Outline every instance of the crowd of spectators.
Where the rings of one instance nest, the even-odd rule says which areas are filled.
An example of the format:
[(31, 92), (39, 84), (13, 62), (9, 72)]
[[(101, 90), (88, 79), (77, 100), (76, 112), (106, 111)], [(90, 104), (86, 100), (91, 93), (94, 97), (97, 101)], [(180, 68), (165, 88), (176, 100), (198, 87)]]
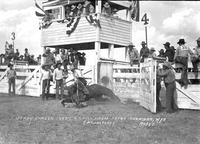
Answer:
[(2, 65), (6, 64), (4, 65), (8, 65), (10, 62), (15, 63), (17, 61), (25, 61), (30, 65), (37, 65), (41, 63), (41, 55), (39, 55), (36, 59), (35, 56), (30, 54), (27, 48), (25, 48), (24, 53), (25, 54), (20, 54), (19, 50), (17, 48), (14, 52), (14, 49), (11, 44), (8, 49), (7, 47), (4, 54), (0, 54), (0, 64)]
[(157, 56), (156, 51), (153, 47), (149, 49), (144, 41), (141, 43), (142, 47), (140, 50), (140, 54), (138, 51), (132, 43), (131, 42), (128, 46), (128, 48), (130, 63), (131, 66), (135, 64), (139, 64), (144, 62), (146, 58), (152, 58), (154, 59), (166, 61), (173, 65), (174, 63), (179, 65), (179, 67), (180, 68), (176, 69), (181, 71), (181, 78), (179, 82), (181, 85), (182, 86), (187, 86), (189, 82), (187, 76), (188, 68), (188, 64), (189, 58), (193, 66), (192, 72), (193, 71), (195, 75), (196, 80), (198, 77), (198, 67), (200, 60), (200, 38), (199, 38), (195, 41), (197, 41), (197, 45), (193, 50), (191, 49), (187, 46), (184, 44), (186, 43), (184, 39), (179, 39), (178, 43), (177, 41), (178, 46), (175, 50), (174, 46), (171, 46), (170, 42), (167, 42), (163, 44), (164, 47), (165, 48), (160, 50), (158, 55)]
[(68, 50), (62, 49), (55, 49), (55, 50), (51, 52), (50, 48), (46, 48), (46, 49), (43, 55), (42, 56), (44, 61), (42, 63), (50, 66), (55, 68), (55, 67), (57, 63), (62, 63), (64, 70), (65, 70), (69, 69), (67, 68), (69, 65), (70, 69), (77, 69), (78, 67), (78, 65), (85, 65), (86, 59), (85, 54), (83, 51), (82, 53), (72, 48)]
[[(84, 1), (86, 2), (82, 3), (74, 4), (65, 6), (65, 15), (66, 19), (70, 19), (72, 17), (80, 16), (84, 16), (89, 15), (95, 13), (95, 5), (94, 1), (86, 0)], [(103, 1), (102, 10), (102, 14), (105, 15), (109, 16), (114, 15), (117, 11), (117, 9), (116, 8), (112, 8), (109, 2), (107, 1)]]

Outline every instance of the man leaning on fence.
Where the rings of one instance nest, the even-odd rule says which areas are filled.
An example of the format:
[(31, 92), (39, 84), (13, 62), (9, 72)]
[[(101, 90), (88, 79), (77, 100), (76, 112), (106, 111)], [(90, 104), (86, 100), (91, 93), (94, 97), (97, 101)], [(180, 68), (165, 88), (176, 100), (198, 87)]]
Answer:
[(11, 85), (13, 89), (13, 95), (15, 95), (15, 86), (16, 72), (13, 68), (13, 64), (9, 63), (8, 65), (9, 69), (7, 72), (8, 83), (9, 87), (8, 92), (10, 96), (12, 96), (11, 91)]
[(140, 64), (139, 63), (139, 59), (140, 59), (138, 51), (135, 47), (136, 46), (131, 43), (129, 43), (128, 47), (128, 51), (129, 55), (130, 63), (131, 66), (136, 65)]
[(177, 110), (177, 106), (175, 102), (175, 98), (174, 94), (176, 89), (175, 77), (175, 73), (172, 69), (172, 67), (170, 63), (169, 62), (165, 62), (163, 65), (163, 69), (158, 70), (157, 75), (163, 77), (164, 77), (164, 81), (166, 89), (166, 109), (167, 113), (171, 113)]
[(193, 66), (193, 70), (195, 74), (195, 77), (197, 80), (198, 76), (198, 66), (200, 62), (200, 36), (197, 40), (197, 45), (194, 50), (194, 54), (192, 58), (191, 59)]

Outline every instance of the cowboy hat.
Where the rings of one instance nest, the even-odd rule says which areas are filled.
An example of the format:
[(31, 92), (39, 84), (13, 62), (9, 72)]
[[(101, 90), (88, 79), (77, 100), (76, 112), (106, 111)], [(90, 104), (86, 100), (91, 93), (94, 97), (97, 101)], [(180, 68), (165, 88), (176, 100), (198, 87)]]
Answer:
[(185, 44), (186, 43), (184, 39), (178, 39), (180, 40), (176, 43), (179, 44)]
[(150, 51), (155, 51), (155, 48), (153, 46), (151, 49), (150, 47)]
[(141, 43), (141, 45), (146, 44), (143, 40)]
[(166, 44), (162, 44), (166, 46), (170, 46), (170, 43), (168, 42), (164, 43)]
[(50, 48), (47, 48), (46, 51), (50, 51)]
[(164, 52), (164, 49), (160, 49), (159, 52)]
[(43, 66), (41, 66), (43, 70), (45, 67), (45, 66), (49, 66), (49, 64), (45, 63), (43, 64), (41, 65)]
[(164, 62), (163, 65), (164, 66), (170, 69), (171, 68), (171, 64), (168, 62)]
[(109, 7), (110, 7), (109, 3), (107, 2), (105, 2), (104, 7), (108, 8)]
[(128, 46), (129, 47), (135, 47), (135, 44), (134, 46), (132, 42), (130, 42)]
[(58, 65), (62, 65), (61, 61), (57, 61), (56, 66), (57, 68)]
[(81, 9), (83, 7), (81, 3), (79, 3), (77, 7), (79, 9)]

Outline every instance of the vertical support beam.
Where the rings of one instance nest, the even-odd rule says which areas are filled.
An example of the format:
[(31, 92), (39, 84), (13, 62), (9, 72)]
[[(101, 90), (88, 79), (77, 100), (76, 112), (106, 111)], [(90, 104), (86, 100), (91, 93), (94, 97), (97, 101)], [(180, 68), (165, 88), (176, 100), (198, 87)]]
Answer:
[(125, 61), (128, 62), (129, 61), (128, 48), (129, 47), (125, 47)]
[[(95, 49), (94, 47), (95, 51), (95, 59), (94, 57), (95, 62), (93, 72), (93, 78), (92, 82), (95, 83), (97, 83), (98, 71), (98, 62), (100, 58), (100, 49), (101, 45), (100, 38), (100, 28), (98, 27), (96, 27), (96, 34)], [(97, 15), (97, 18), (100, 19), (101, 8), (102, 2), (101, 0), (95, 0), (95, 7)]]
[(100, 51), (101, 43), (98, 41), (96, 41), (95, 44), (95, 62), (93, 76), (93, 83), (96, 83), (97, 84), (98, 80), (97, 82), (98, 74), (98, 64), (100, 57)]
[(100, 0), (95, 0), (95, 5), (96, 13), (98, 14), (102, 13), (101, 12), (102, 1)]
[(113, 59), (114, 57), (114, 44), (109, 44), (108, 53), (108, 58)]

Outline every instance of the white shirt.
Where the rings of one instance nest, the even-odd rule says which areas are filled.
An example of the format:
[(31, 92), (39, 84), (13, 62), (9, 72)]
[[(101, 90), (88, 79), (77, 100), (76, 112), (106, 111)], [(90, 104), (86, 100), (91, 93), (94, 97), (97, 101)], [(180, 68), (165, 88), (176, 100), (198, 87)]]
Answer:
[(61, 68), (60, 70), (57, 68), (54, 70), (53, 77), (54, 82), (55, 80), (59, 80), (63, 79), (63, 70)]
[(60, 54), (56, 54), (58, 55), (55, 55), (55, 61), (58, 62), (58, 61), (62, 62), (62, 59)]
[(42, 72), (42, 73), (41, 77), (42, 75), (42, 80), (50, 79), (50, 78), (51, 73), (49, 69), (48, 71), (45, 70), (40, 71)]

